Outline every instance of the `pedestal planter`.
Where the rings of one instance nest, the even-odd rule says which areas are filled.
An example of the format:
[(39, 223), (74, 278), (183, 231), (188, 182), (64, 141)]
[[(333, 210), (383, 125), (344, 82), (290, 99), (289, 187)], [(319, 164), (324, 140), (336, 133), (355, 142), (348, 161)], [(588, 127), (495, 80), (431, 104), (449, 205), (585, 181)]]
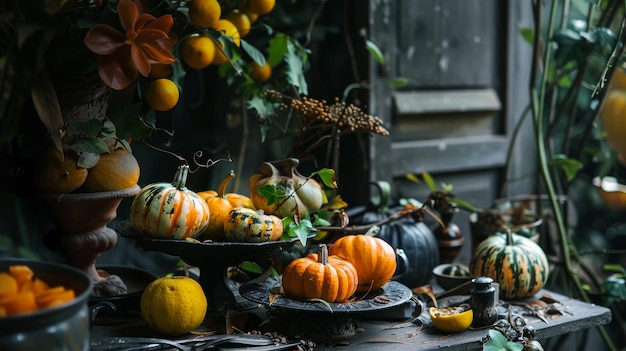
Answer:
[(87, 273), (94, 283), (94, 296), (118, 295), (126, 292), (126, 288), (119, 276), (104, 274), (97, 271), (95, 263), (101, 253), (112, 249), (117, 242), (117, 233), (112, 229), (107, 227), (108, 223), (116, 217), (118, 207), (124, 198), (134, 196), (140, 189), (139, 185), (130, 188), (116, 191), (92, 193), (60, 194), (46, 194), (42, 195), (52, 219), (56, 226), (56, 230), (52, 234), (49, 241), (55, 248), (61, 252), (69, 264)]

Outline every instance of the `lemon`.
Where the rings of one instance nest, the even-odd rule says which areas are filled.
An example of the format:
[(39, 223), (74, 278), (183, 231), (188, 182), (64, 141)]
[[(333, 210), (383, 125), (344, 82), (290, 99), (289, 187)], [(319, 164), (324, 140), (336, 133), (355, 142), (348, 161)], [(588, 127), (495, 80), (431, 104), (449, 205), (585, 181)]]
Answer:
[(159, 278), (153, 281), (143, 292), (140, 303), (140, 307), (142, 315), (149, 326), (160, 333), (171, 336), (176, 336), (184, 334), (194, 330), (201, 325), (205, 317), (208, 305), (206, 297), (202, 288), (198, 282), (191, 278), (183, 276), (172, 276)]
[(429, 311), (433, 324), (437, 330), (449, 333), (456, 333), (467, 329), (472, 324), (473, 318), (473, 310), (460, 307), (451, 307), (439, 309), (432, 306)]

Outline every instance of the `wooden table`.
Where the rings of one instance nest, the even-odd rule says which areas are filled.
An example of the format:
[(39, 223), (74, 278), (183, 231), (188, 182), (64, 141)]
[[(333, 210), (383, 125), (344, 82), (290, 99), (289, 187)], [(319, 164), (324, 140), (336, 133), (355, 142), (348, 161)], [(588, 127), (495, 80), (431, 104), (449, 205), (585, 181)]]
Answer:
[[(388, 317), (394, 314), (387, 310), (383, 315), (370, 314), (364, 315), (358, 313), (351, 316), (355, 320), (360, 332), (344, 342), (329, 346), (322, 345), (318, 341), (315, 350), (339, 350), (347, 348), (359, 351), (379, 350), (383, 348), (387, 351), (421, 350), (482, 350), (481, 340), (487, 336), (488, 329), (468, 330), (454, 334), (445, 334), (437, 331), (431, 325), (420, 328), (418, 324), (412, 323), (407, 320), (391, 320), (387, 318), (381, 321), (378, 317)], [(545, 321), (533, 316), (525, 316), (527, 324), (535, 328), (537, 335), (536, 339), (540, 340), (606, 324), (611, 321), (611, 309), (587, 303), (543, 289), (535, 297), (549, 296), (561, 304), (565, 313), (548, 315)], [(136, 314), (134, 318), (125, 322), (121, 320), (117, 323), (95, 323), (92, 327), (92, 341), (102, 336), (134, 337), (138, 336), (153, 337), (157, 336), (143, 323), (139, 322)], [(398, 310), (405, 309), (395, 314), (407, 313), (406, 309), (411, 307), (407, 306), (397, 306)]]

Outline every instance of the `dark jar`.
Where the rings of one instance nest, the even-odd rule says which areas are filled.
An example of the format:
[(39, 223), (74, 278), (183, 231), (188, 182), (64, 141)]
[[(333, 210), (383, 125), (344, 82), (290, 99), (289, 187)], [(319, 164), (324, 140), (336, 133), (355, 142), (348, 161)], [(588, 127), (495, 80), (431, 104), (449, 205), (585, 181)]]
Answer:
[(472, 280), (473, 284), (473, 288), (471, 291), (471, 307), (473, 311), (473, 319), (472, 326), (477, 327), (481, 327), (491, 325), (497, 320), (497, 313), (495, 297), (495, 289), (492, 285), (493, 279), (489, 277), (477, 277)]

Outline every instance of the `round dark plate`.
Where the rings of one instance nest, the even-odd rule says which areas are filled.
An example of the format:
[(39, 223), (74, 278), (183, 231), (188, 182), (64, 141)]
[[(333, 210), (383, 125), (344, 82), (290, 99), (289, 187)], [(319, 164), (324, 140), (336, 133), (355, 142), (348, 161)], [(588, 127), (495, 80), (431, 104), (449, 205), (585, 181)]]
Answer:
[(118, 222), (116, 229), (122, 236), (135, 240), (137, 246), (150, 251), (156, 251), (180, 257), (189, 261), (194, 264), (208, 260), (221, 262), (234, 265), (240, 263), (244, 258), (247, 259), (254, 255), (265, 254), (274, 250), (278, 251), (292, 247), (298, 240), (297, 238), (287, 241), (271, 241), (259, 243), (231, 242), (203, 242), (187, 240), (165, 239), (150, 238), (145, 236), (133, 229), (129, 220)]
[[(338, 313), (351, 313), (375, 311), (390, 308), (407, 302), (412, 296), (412, 291), (407, 287), (395, 281), (391, 281), (377, 291), (370, 293), (363, 298), (352, 302), (342, 303), (328, 303), (328, 306), (320, 302), (297, 300), (276, 294), (271, 306), (281, 308), (300, 311)], [(254, 302), (270, 306), (270, 300), (271, 290), (279, 284), (274, 278), (269, 278), (261, 283), (254, 281), (247, 282), (241, 285), (239, 289), (240, 295)], [(378, 302), (381, 296), (386, 296), (388, 302), (384, 303)]]

